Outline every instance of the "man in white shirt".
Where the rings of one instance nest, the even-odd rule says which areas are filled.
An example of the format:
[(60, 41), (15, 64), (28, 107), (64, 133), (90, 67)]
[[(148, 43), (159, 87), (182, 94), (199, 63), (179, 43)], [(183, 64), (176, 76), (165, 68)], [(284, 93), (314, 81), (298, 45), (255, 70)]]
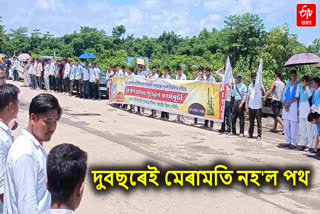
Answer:
[(15, 56), (13, 58), (12, 66), (14, 81), (18, 81), (19, 80), (18, 69), (17, 71), (19, 64), (19, 62)]
[(63, 80), (63, 86), (64, 94), (65, 94), (69, 93), (70, 89), (70, 85), (69, 78), (71, 68), (69, 63), (68, 63), (66, 59), (63, 60), (64, 67)]
[(49, 91), (50, 89), (49, 74), (49, 65), (48, 60), (45, 60), (44, 63), (44, 74), (43, 74), (45, 86), (46, 91)]
[(81, 87), (81, 77), (83, 70), (82, 66), (79, 64), (79, 60), (76, 60), (76, 62), (74, 70), (75, 79), (74, 80), (74, 86), (76, 90), (76, 96), (79, 97), (80, 97), (81, 91), (82, 90)]
[[(198, 71), (194, 73), (194, 80), (197, 81), (202, 81), (206, 79), (206, 76), (204, 74), (204, 68), (201, 66), (199, 66)], [(197, 125), (198, 119), (199, 118), (194, 118), (194, 123), (190, 124), (193, 126)]]
[(75, 66), (72, 61), (69, 61), (70, 66), (69, 81), (70, 93), (69, 93), (72, 97), (73, 95), (74, 88), (75, 72)]
[[(145, 75), (149, 73), (149, 69), (147, 65), (145, 65), (146, 69), (147, 70), (143, 70), (143, 65), (139, 64), (138, 65), (138, 69), (137, 76), (139, 76), (143, 78), (145, 77)], [(144, 114), (144, 109), (146, 108), (142, 107), (140, 110), (140, 106), (137, 106), (137, 114)]]
[(123, 73), (121, 69), (120, 71), (119, 65), (116, 65), (114, 68), (114, 73), (113, 77), (115, 78), (119, 77), (123, 77)]
[[(206, 70), (205, 75), (206, 79), (204, 80), (205, 82), (214, 83), (216, 82), (215, 78), (211, 75), (211, 68), (207, 67)], [(205, 124), (204, 126), (208, 128), (209, 128), (209, 124), (208, 126), (209, 120), (205, 120)], [(210, 128), (213, 128), (214, 123), (215, 122), (211, 120), (210, 123)]]
[[(150, 80), (155, 80), (159, 78), (159, 76), (157, 72), (157, 68), (158, 67), (154, 66), (152, 68), (152, 73), (149, 75), (146, 74), (146, 78)], [(155, 118), (156, 118), (156, 110), (152, 109), (151, 112), (152, 112), (150, 116), (150, 117)]]
[[(233, 76), (231, 80), (228, 84), (225, 85), (226, 89), (225, 100), (225, 110), (224, 119), (221, 125), (219, 132), (222, 133), (226, 132), (229, 133), (231, 132), (231, 113), (232, 109), (231, 100), (231, 94), (233, 86), (234, 80)], [(225, 66), (216, 71), (216, 74), (220, 77), (222, 82), (224, 82), (225, 76), (222, 72), (225, 68)], [(227, 125), (227, 129), (226, 127)]]
[(52, 94), (40, 94), (32, 99), (29, 109), (29, 122), (27, 128), (22, 130), (21, 133), (13, 143), (9, 151), (6, 164), (5, 178), (4, 205), (4, 213), (9, 214), (21, 213), (22, 214), (40, 213), (50, 208), (51, 197), (46, 187), (47, 172), (46, 167), (47, 156), (42, 143), (50, 140), (55, 130), (62, 111), (58, 101)]
[[(134, 71), (132, 67), (129, 67), (128, 72), (128, 77), (134, 77), (135, 76)], [(133, 113), (135, 110), (135, 106), (134, 105), (130, 105), (130, 109), (129, 112)]]
[(48, 60), (49, 70), (49, 79), (50, 89), (51, 91), (55, 90), (56, 86), (55, 81), (55, 65), (52, 61), (52, 59), (50, 59)]
[(101, 76), (101, 71), (97, 63), (95, 63), (95, 68), (94, 70), (96, 78), (95, 86), (95, 90), (96, 98), (100, 100), (101, 100), (101, 97), (99, 83), (100, 85), (102, 74)]
[[(186, 75), (182, 73), (182, 71), (181, 66), (177, 66), (177, 70), (176, 68), (177, 71), (176, 80), (186, 80)], [(184, 123), (185, 120), (183, 115), (181, 115), (177, 114), (177, 118), (176, 121), (179, 122)]]
[[(170, 79), (169, 71), (169, 67), (168, 66), (164, 66), (164, 73), (161, 77), (161, 79)], [(169, 113), (167, 112), (161, 112), (161, 119), (168, 120), (169, 120)]]
[(75, 214), (75, 210), (77, 209), (80, 204), (84, 191), (84, 185), (87, 168), (87, 153), (83, 151), (78, 147), (71, 144), (61, 144), (54, 147), (49, 153), (47, 161), (47, 167), (48, 179), (47, 186), (48, 190), (51, 194), (51, 209), (46, 211), (45, 214)]
[(89, 98), (93, 99), (94, 101), (96, 97), (95, 89), (96, 79), (97, 79), (96, 74), (94, 70), (95, 66), (95, 63), (93, 63), (92, 62), (91, 67), (89, 70)]
[(263, 85), (261, 84), (256, 84), (256, 73), (252, 73), (251, 75), (251, 79), (252, 81), (248, 87), (248, 92), (246, 100), (246, 107), (247, 111), (249, 108), (249, 119), (250, 123), (249, 130), (249, 138), (253, 138), (254, 127), (254, 123), (255, 119), (257, 120), (258, 128), (258, 133), (257, 140), (261, 142), (262, 126), (262, 121), (261, 123), (262, 115), (262, 97), (265, 94)]
[[(20, 91), (16, 86), (9, 84), (1, 84), (0, 89), (1, 93), (0, 94), (0, 213), (3, 213), (4, 188), (5, 171), (5, 167), (8, 154), (10, 148), (12, 144), (13, 139), (11, 133), (10, 122), (17, 117), (18, 112), (19, 108), (19, 104), (18, 95)], [(5, 76), (5, 72), (4, 73)]]
[(89, 68), (89, 64), (87, 63), (86, 62), (85, 67), (82, 71), (81, 76), (82, 88), (80, 97), (82, 98), (82, 97), (86, 99), (88, 98), (89, 90), (89, 72), (90, 72)]
[(113, 71), (112, 71), (110, 66), (107, 66), (106, 78), (107, 84), (107, 96), (109, 100), (109, 85), (110, 87), (109, 83), (109, 79), (111, 79), (114, 74)]

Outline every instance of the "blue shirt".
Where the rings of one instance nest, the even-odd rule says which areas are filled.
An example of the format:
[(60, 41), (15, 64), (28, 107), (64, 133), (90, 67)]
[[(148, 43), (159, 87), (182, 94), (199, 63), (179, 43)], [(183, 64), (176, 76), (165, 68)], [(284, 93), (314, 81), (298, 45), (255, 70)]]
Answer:
[(81, 79), (81, 75), (83, 71), (83, 67), (80, 65), (74, 67), (74, 72), (75, 78), (76, 80), (80, 80)]
[[(238, 101), (242, 99), (242, 103), (245, 103), (246, 101), (247, 92), (247, 88), (246, 85), (241, 82), (241, 83), (238, 84), (238, 83), (234, 85), (234, 87), (232, 91), (232, 96), (235, 97), (235, 100)], [(239, 89), (240, 94), (238, 92)], [(237, 86), (238, 90), (236, 88)], [(241, 96), (239, 95), (241, 94)]]
[(320, 136), (320, 124), (318, 122), (317, 127), (317, 131)]

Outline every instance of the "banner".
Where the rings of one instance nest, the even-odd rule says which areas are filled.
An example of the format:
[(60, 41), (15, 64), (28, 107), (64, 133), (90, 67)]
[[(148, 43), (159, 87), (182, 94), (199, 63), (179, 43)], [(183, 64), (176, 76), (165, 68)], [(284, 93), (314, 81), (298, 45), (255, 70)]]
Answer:
[(224, 116), (225, 94), (225, 88), (221, 91), (222, 83), (212, 83), (189, 80), (185, 81), (177, 80), (160, 79), (152, 80), (142, 78), (138, 76), (131, 77), (123, 78), (122, 77), (110, 79), (109, 90), (109, 98), (110, 104), (116, 103), (119, 104), (128, 104), (171, 113), (215, 121), (223, 121)]

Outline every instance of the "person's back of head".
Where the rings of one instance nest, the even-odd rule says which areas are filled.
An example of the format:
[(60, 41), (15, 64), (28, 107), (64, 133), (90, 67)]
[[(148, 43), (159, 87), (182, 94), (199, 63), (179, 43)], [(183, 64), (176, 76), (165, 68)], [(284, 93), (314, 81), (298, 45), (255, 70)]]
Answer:
[(71, 144), (62, 144), (54, 147), (49, 153), (47, 161), (47, 186), (48, 190), (51, 194), (52, 201), (51, 206), (52, 209), (66, 209), (75, 210), (79, 205), (83, 194), (84, 188), (84, 183), (87, 167), (87, 153), (83, 151), (78, 147)]
[(0, 115), (1, 113), (4, 118), (0, 118), (5, 121), (4, 122), (8, 124), (11, 120), (17, 117), (17, 115), (19, 108), (18, 95), (20, 92), (19, 88), (14, 85), (10, 84), (2, 84), (4, 85), (0, 85)]

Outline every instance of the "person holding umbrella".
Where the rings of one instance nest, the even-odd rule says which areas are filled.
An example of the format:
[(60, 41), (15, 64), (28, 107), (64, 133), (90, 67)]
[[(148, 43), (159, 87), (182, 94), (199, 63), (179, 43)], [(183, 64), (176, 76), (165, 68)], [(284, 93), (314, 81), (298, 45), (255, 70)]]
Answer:
[(283, 105), (282, 118), (284, 122), (284, 132), (286, 140), (288, 144), (285, 146), (288, 146), (290, 150), (291, 149), (295, 149), (297, 146), (299, 138), (298, 117), (298, 101), (300, 93), (300, 84), (297, 80), (297, 75), (296, 70), (291, 70), (290, 73), (290, 77), (291, 81), (288, 81), (285, 88), (283, 96)]

